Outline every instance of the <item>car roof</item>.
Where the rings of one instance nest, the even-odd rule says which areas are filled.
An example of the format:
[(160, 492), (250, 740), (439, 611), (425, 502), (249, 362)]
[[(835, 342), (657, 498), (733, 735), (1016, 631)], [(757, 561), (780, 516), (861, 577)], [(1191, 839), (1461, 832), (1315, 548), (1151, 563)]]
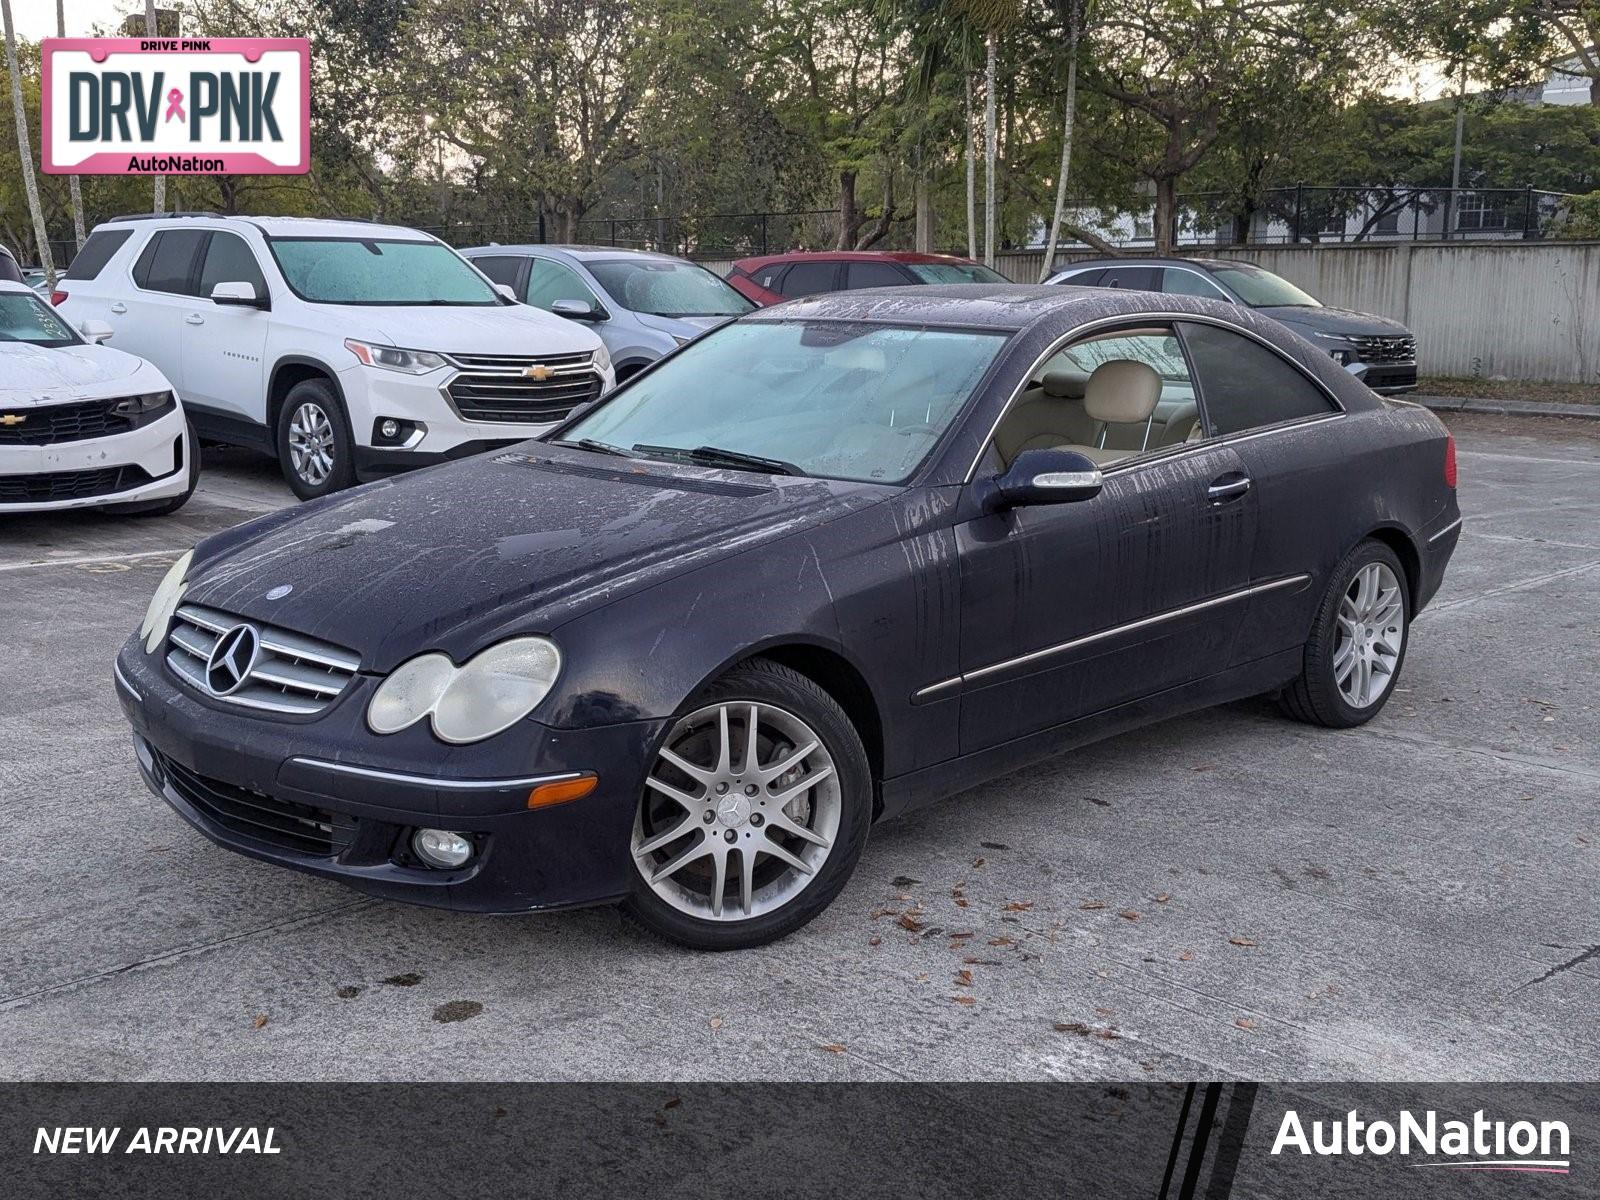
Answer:
[(1143, 266), (1166, 265), (1200, 267), (1210, 269), (1226, 267), (1256, 268), (1256, 264), (1241, 260), (1175, 256), (1116, 256), (1075, 261), (1062, 265), (1060, 271), (1074, 271), (1083, 269), (1116, 266)]
[(23, 293), (32, 296), (37, 297), (37, 292), (27, 284), (9, 280), (0, 280), (0, 291), (5, 291)]
[(689, 261), (666, 253), (632, 248), (574, 244), (494, 244), (467, 248), (460, 251), (465, 255), (510, 254), (523, 254), (561, 258), (582, 262), (610, 259), (637, 259), (641, 261), (682, 262)]
[(253, 226), (269, 237), (316, 237), (400, 240), (433, 240), (432, 236), (414, 228), (358, 220), (276, 216), (229, 215), (204, 212), (159, 215), (137, 214), (115, 217), (96, 227), (143, 227), (147, 224), (176, 227), (191, 219), (222, 223), (241, 223)]
[(774, 264), (810, 261), (888, 261), (904, 263), (979, 265), (972, 260), (944, 254), (896, 251), (865, 251), (840, 250), (836, 251), (799, 251), (738, 259), (735, 265), (747, 271)]
[[(741, 317), (740, 321), (825, 320), (855, 320), (891, 324), (922, 324), (1018, 330), (1051, 315), (1067, 315), (1087, 320), (1099, 316), (1160, 310), (1170, 298), (1140, 291), (1037, 284), (938, 284), (864, 289), (816, 294), (763, 308)], [(1231, 313), (1232, 306), (1219, 302), (1195, 300), (1197, 310), (1207, 311), (1209, 305)]]

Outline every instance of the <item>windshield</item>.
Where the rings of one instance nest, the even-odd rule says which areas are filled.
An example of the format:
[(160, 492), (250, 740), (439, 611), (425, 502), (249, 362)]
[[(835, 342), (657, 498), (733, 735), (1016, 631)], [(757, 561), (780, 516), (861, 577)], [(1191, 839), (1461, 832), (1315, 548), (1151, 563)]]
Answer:
[(1006, 335), (832, 322), (755, 321), (727, 325), (684, 348), (561, 434), (564, 442), (586, 439), (630, 451), (635, 445), (692, 449), (707, 447), (789, 463), (807, 475), (898, 484), (909, 478), (959, 412), (999, 352)]
[(602, 286), (618, 303), (631, 311), (671, 318), (737, 315), (751, 311), (755, 306), (710, 271), (689, 262), (631, 259), (588, 262), (587, 267)]
[(933, 284), (958, 283), (1010, 283), (1008, 279), (987, 267), (974, 263), (904, 263), (921, 282)]
[(289, 287), (302, 299), (314, 303), (378, 305), (459, 305), (490, 306), (500, 299), (489, 283), (446, 246), (429, 241), (273, 237), (268, 243)]
[(0, 343), (22, 342), (45, 347), (56, 348), (81, 344), (80, 340), (69, 325), (33, 294), (0, 290)]
[(1245, 304), (1255, 307), (1322, 307), (1321, 303), (1288, 281), (1266, 270), (1250, 266), (1212, 267), (1212, 273), (1226, 286), (1231, 288)]

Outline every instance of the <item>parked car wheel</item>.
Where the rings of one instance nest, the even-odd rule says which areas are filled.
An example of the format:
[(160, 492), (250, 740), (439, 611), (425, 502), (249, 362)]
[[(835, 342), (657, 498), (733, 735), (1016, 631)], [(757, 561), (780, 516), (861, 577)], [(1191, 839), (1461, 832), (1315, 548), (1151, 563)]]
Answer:
[(728, 950), (758, 946), (794, 932), (822, 911), (845, 885), (864, 848), (872, 813), (872, 777), (861, 738), (840, 706), (813, 681), (779, 664), (759, 659), (732, 670), (697, 696), (673, 725), (657, 754), (636, 814), (631, 849), (636, 869), (633, 894), (624, 902), (624, 913), (658, 936), (695, 949)]
[(185, 490), (178, 495), (161, 500), (121, 505), (108, 505), (102, 510), (109, 514), (129, 516), (163, 516), (176, 512), (186, 504), (196, 490), (201, 468), (201, 447), (193, 426), (191, 422), (187, 426), (187, 480)]
[(332, 386), (324, 380), (311, 379), (297, 384), (290, 391), (279, 414), (276, 440), (279, 462), (289, 486), (300, 499), (312, 499), (350, 487), (355, 481), (352, 447), (353, 441), (343, 406)]
[(1390, 697), (1404, 661), (1408, 641), (1410, 598), (1405, 572), (1393, 550), (1374, 539), (1361, 542), (1337, 568), (1320, 608), (1305, 650), (1303, 674), (1279, 697), (1286, 712), (1296, 719), (1333, 728), (1346, 728), (1364, 724), (1379, 712)]

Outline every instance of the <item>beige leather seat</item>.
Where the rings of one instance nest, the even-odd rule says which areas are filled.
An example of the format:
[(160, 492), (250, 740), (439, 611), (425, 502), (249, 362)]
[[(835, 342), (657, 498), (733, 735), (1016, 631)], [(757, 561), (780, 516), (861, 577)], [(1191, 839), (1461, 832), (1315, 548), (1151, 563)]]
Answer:
[(1031, 386), (1008, 413), (995, 434), (995, 445), (1007, 466), (1024, 450), (1068, 446), (1091, 440), (1097, 427), (1084, 408), (1083, 400), (1089, 377), (1087, 373), (1069, 369), (1059, 369), (1044, 373), (1035, 385)]
[(1147, 364), (1129, 359), (1102, 362), (1090, 376), (1085, 387), (1084, 406), (1087, 415), (1097, 426), (1093, 437), (1065, 447), (1083, 454), (1098, 463), (1113, 462), (1137, 454), (1139, 450), (1096, 446), (1108, 425), (1148, 425), (1161, 398), (1162, 384), (1160, 375)]

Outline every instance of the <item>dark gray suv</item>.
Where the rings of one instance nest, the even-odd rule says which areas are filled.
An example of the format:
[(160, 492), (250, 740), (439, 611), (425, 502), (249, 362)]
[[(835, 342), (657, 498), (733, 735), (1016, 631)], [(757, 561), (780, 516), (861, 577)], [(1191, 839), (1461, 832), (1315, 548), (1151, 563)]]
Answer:
[(1384, 317), (1326, 306), (1284, 278), (1252, 264), (1233, 260), (1186, 258), (1118, 258), (1075, 262), (1049, 279), (1048, 283), (1129, 289), (1198, 296), (1244, 305), (1277, 320), (1324, 351), (1377, 392), (1387, 394), (1414, 391), (1417, 385), (1416, 337), (1402, 324)]

